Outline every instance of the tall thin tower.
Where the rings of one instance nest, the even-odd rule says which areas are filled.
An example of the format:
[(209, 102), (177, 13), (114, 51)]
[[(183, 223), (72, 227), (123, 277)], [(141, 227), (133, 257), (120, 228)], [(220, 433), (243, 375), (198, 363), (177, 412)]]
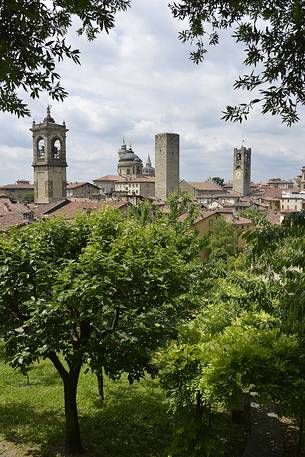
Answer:
[(179, 158), (180, 154), (179, 135), (172, 133), (160, 133), (155, 136), (155, 197), (165, 200), (173, 191), (178, 191), (179, 185)]
[(233, 167), (233, 190), (245, 196), (250, 194), (251, 170), (251, 148), (246, 148), (242, 145), (241, 149), (234, 148)]

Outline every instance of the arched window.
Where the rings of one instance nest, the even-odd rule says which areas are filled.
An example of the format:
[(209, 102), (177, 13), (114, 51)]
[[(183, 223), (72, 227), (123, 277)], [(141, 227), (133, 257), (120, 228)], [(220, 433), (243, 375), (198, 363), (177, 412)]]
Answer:
[(53, 141), (52, 148), (52, 155), (54, 159), (58, 159), (60, 158), (61, 148), (61, 143), (59, 139), (57, 139)]
[(45, 158), (45, 142), (43, 138), (40, 138), (38, 141), (37, 145), (38, 151), (38, 158), (42, 159)]
[(236, 161), (240, 161), (241, 159), (241, 153), (237, 153), (236, 159), (238, 160)]

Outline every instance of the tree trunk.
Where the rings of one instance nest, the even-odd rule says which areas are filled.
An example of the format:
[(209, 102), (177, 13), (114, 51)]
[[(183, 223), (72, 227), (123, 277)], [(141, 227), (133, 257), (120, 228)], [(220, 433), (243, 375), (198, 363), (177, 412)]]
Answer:
[(298, 456), (300, 456), (302, 452), (303, 431), (304, 419), (302, 416), (300, 419), (299, 433), (298, 448)]
[(104, 384), (103, 369), (101, 368), (100, 372), (98, 372), (96, 376), (97, 376), (98, 390), (98, 395), (100, 400), (102, 401), (105, 399), (104, 394)]
[(80, 367), (76, 368), (72, 368), (68, 375), (64, 381), (65, 416), (66, 425), (65, 448), (66, 452), (73, 455), (83, 453), (84, 451), (81, 441), (80, 434), (79, 424), (78, 420), (77, 401), (77, 388), (80, 371)]

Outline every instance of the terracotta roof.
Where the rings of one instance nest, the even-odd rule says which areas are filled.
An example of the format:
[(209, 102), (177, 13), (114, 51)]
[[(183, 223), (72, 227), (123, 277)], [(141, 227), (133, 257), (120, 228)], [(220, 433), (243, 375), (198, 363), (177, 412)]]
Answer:
[(284, 189), (270, 188), (266, 188), (263, 193), (262, 196), (263, 197), (270, 197), (281, 198), (283, 193)]
[(118, 175), (106, 175), (99, 178), (94, 179), (93, 182), (98, 181), (115, 181), (124, 180), (124, 178)]
[(155, 177), (143, 177), (145, 176), (137, 178), (136, 177), (132, 178), (126, 178), (120, 177), (124, 179), (121, 179), (116, 182), (120, 182), (128, 184), (129, 182), (134, 183), (147, 183), (151, 182), (154, 183), (155, 181)]
[(44, 213), (45, 215), (52, 216), (60, 216), (66, 219), (74, 219), (78, 213), (85, 212), (96, 211), (104, 209), (107, 207), (110, 207), (118, 209), (130, 204), (127, 202), (121, 202), (121, 201), (105, 203), (105, 202), (81, 201), (69, 201), (68, 199), (67, 203), (59, 207)]
[(26, 205), (19, 203), (13, 203), (8, 197), (4, 196), (0, 196), (0, 230), (5, 231), (12, 227), (19, 227), (27, 224), (28, 223), (24, 216), (31, 213), (31, 211)]
[(51, 213), (57, 209), (69, 203), (69, 201), (68, 199), (64, 199), (59, 201), (47, 204), (39, 205), (35, 207), (34, 208), (34, 212), (37, 216), (38, 217)]
[(76, 182), (72, 183), (68, 183), (66, 187), (68, 188), (66, 189), (72, 189), (81, 187), (85, 185), (87, 185), (95, 187), (98, 189), (99, 189), (98, 186), (95, 185), (91, 183), (87, 182)]
[(253, 225), (253, 223), (250, 219), (238, 216), (228, 214), (224, 216), (224, 217), (226, 221), (232, 223), (237, 226), (242, 225)]
[(27, 225), (27, 221), (24, 218), (22, 213), (11, 213), (13, 214), (8, 214), (0, 217), (0, 230), (2, 231), (6, 231), (13, 227), (17, 227), (15, 228), (21, 227), (25, 225)]
[[(211, 211), (203, 211), (195, 220), (193, 224), (195, 225), (201, 221), (206, 219), (213, 215), (219, 214), (219, 211), (217, 210), (213, 210)], [(185, 220), (187, 218), (188, 214), (189, 213), (183, 213), (179, 218), (179, 219), (181, 222)]]
[(184, 181), (196, 190), (214, 191), (222, 191), (222, 187), (213, 182), (207, 181), (209, 182), (196, 182)]
[(267, 220), (273, 224), (280, 225), (281, 221), (281, 214), (279, 213), (267, 213), (266, 216)]
[(262, 196), (262, 198), (261, 196), (262, 200), (267, 201), (278, 201), (276, 202), (280, 201), (281, 198), (279, 197), (270, 197)]
[(34, 190), (34, 185), (25, 181), (21, 181), (13, 184), (9, 184), (0, 186), (0, 189), (23, 189)]
[(25, 205), (21, 203), (12, 203), (12, 201), (6, 196), (0, 196), (0, 216), (4, 216), (10, 214), (21, 214), (28, 213), (30, 212), (29, 208)]
[(218, 208), (220, 209), (214, 210), (217, 212), (221, 214), (222, 213), (229, 213), (233, 214), (234, 210), (234, 205), (233, 205), (229, 207)]
[(217, 197), (218, 198), (237, 198), (242, 196), (242, 194), (236, 191), (230, 190), (229, 191), (222, 194), (218, 194)]

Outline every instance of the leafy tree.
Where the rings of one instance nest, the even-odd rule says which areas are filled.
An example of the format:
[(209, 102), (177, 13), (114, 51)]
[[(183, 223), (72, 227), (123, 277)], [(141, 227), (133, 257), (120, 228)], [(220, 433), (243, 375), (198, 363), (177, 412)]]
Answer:
[(252, 208), (248, 208), (240, 212), (240, 215), (251, 220), (257, 225), (261, 224), (265, 224), (267, 223), (266, 219), (266, 215), (264, 212), (256, 210), (257, 209)]
[(114, 379), (127, 371), (129, 381), (140, 379), (146, 371), (154, 375), (155, 370), (151, 363), (151, 353), (175, 333), (177, 322), (189, 313), (185, 296), (195, 280), (195, 275), (192, 260), (197, 254), (197, 244), (194, 234), (182, 229), (175, 230), (175, 226), (165, 220), (143, 225), (134, 218), (126, 221), (120, 213), (112, 210), (80, 216), (72, 223), (59, 219), (44, 220), (0, 238), (0, 331), (5, 341), (5, 356), (12, 367), (25, 370), (36, 360), (43, 358), (50, 359), (63, 381), (66, 424), (66, 451), (73, 454), (83, 451), (79, 428), (76, 397), (79, 374), (84, 364), (95, 373), (100, 374), (102, 369)]
[(211, 257), (222, 259), (226, 261), (229, 256), (236, 256), (238, 249), (238, 238), (239, 234), (236, 228), (233, 224), (226, 222), (224, 218), (220, 217), (214, 221), (212, 227), (211, 232), (209, 236), (208, 245)]
[(167, 199), (167, 204), (170, 210), (169, 215), (169, 220), (174, 224), (179, 220), (180, 216), (186, 214), (187, 216), (183, 222), (176, 227), (182, 226), (181, 227), (189, 226), (193, 223), (195, 218), (199, 215), (200, 209), (198, 205), (193, 201), (190, 195), (186, 192), (172, 192)]
[(243, 64), (249, 68), (249, 73), (241, 76), (235, 81), (234, 88), (247, 90), (255, 95), (250, 100), (237, 106), (227, 106), (223, 119), (242, 122), (247, 116), (255, 104), (260, 103), (263, 114), (279, 115), (284, 123), (289, 126), (299, 120), (298, 111), (299, 107), (304, 105), (305, 97), (304, 65), (305, 61), (305, 3), (299, 0), (275, 1), (271, 3), (267, 0), (243, 2), (235, 0), (201, 0), (197, 1), (189, 0), (173, 1), (170, 6), (174, 16), (182, 21), (188, 20), (189, 28), (181, 32), (179, 38), (184, 42), (192, 42), (196, 48), (191, 54), (191, 59), (197, 63), (203, 61), (209, 45), (215, 45), (219, 43), (221, 30), (232, 29), (232, 37), (239, 43), (244, 43), (246, 56)]
[[(208, 426), (208, 418), (211, 413), (224, 409), (228, 411), (239, 410), (247, 406), (253, 398), (259, 402), (276, 402), (287, 413), (300, 415), (305, 405), (304, 357), (302, 357), (302, 346), (296, 335), (286, 333), (282, 326), (281, 315), (278, 311), (278, 300), (276, 288), (271, 289), (264, 279), (245, 272), (231, 272), (225, 277), (216, 278), (212, 287), (204, 294), (201, 311), (195, 320), (182, 326), (177, 341), (171, 342), (168, 347), (158, 352), (158, 359), (161, 369), (161, 383), (170, 400), (172, 414), (181, 439), (176, 440), (173, 455), (211, 455), (210, 450), (215, 444), (215, 438)], [(191, 421), (193, 430), (188, 429)]]
[(63, 100), (68, 94), (60, 84), (60, 76), (56, 71), (56, 63), (66, 58), (71, 59), (74, 63), (79, 63), (79, 51), (71, 47), (66, 41), (67, 34), (72, 25), (72, 18), (76, 17), (82, 22), (77, 34), (85, 34), (89, 40), (93, 40), (99, 32), (104, 31), (108, 33), (114, 26), (115, 14), (119, 11), (125, 11), (130, 4), (130, 0), (86, 0), (82, 1), (70, 0), (53, 0), (48, 2), (33, 0), (3, 0), (0, 5), (0, 110), (10, 112), (21, 116), (30, 115), (29, 109), (20, 96), (20, 89), (29, 93), (30, 97), (37, 98), (42, 91), (47, 91), (53, 99)]
[(219, 177), (214, 177), (210, 179), (212, 180), (211, 181), (222, 187), (224, 184), (224, 179)]

